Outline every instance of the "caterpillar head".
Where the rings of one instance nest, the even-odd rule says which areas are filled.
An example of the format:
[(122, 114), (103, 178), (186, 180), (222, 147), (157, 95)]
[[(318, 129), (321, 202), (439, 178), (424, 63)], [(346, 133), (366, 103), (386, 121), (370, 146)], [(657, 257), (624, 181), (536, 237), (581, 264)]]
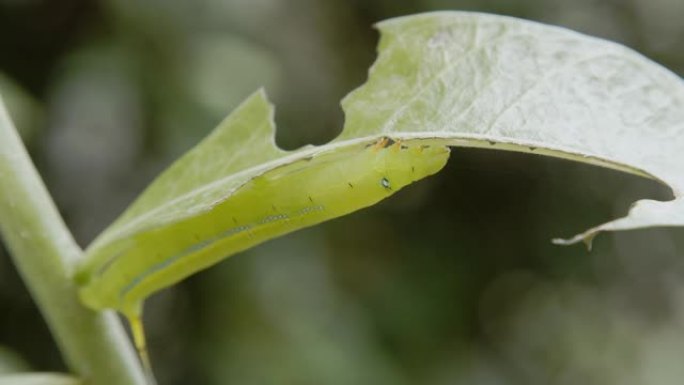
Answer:
[(374, 167), (381, 175), (378, 181), (379, 186), (389, 191), (396, 191), (407, 185), (437, 172), (444, 167), (449, 157), (450, 151), (447, 146), (426, 144), (419, 141), (409, 142), (403, 142), (395, 141), (389, 138), (382, 138), (373, 146), (378, 153)]

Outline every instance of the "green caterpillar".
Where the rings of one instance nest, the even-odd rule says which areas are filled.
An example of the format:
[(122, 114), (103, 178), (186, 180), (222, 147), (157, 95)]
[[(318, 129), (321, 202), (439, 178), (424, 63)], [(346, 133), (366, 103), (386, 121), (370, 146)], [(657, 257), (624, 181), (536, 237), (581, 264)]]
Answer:
[(215, 205), (210, 212), (192, 217), (170, 226), (135, 235), (132, 239), (98, 250), (87, 250), (91, 256), (79, 274), (82, 285), (80, 292), (83, 303), (94, 309), (112, 308), (121, 312), (130, 320), (135, 341), (145, 365), (149, 367), (141, 323), (142, 303), (148, 296), (230, 256), (274, 237), (344, 215), (374, 204), (413, 182), (435, 173), (445, 166), (449, 156), (449, 147), (422, 144), (418, 141), (405, 143), (385, 137), (370, 145), (359, 145), (346, 151), (319, 155), (314, 158), (304, 159), (267, 172), (253, 179), (241, 187), (228, 199)]

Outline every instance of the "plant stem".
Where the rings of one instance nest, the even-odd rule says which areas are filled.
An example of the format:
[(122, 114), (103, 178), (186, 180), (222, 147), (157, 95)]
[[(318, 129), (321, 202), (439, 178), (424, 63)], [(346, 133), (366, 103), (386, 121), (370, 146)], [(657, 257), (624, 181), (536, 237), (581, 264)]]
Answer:
[(78, 289), (71, 277), (82, 252), (67, 229), (17, 133), (0, 98), (0, 232), (13, 258), (15, 264), (47, 322), (70, 369), (90, 384), (105, 385), (145, 385), (144, 376), (131, 345), (119, 320), (113, 312), (94, 312), (82, 306), (78, 298)]

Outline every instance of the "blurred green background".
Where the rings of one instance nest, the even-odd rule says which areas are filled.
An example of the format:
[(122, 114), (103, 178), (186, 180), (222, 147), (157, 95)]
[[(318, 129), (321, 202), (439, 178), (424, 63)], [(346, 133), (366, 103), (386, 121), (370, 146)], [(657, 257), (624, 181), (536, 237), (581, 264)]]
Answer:
[[(684, 380), (684, 229), (657, 229), (599, 236), (590, 254), (582, 247), (555, 247), (549, 238), (569, 235), (624, 213), (637, 198), (669, 199), (670, 191), (654, 182), (594, 167), (530, 155), (455, 148), (449, 166), (440, 174), (404, 190), (376, 207), (274, 240), (232, 258), (153, 297), (146, 305), (146, 324), (153, 363), (161, 384), (370, 384), (489, 385), (520, 384), (683, 384)], [(80, 244), (84, 246), (116, 217), (158, 172), (209, 132), (233, 108), (256, 88), (264, 86), (277, 107), (278, 143), (286, 149), (327, 142), (338, 134), (344, 121), (338, 100), (365, 80), (378, 37), (371, 24), (390, 17), (441, 9), (472, 10), (504, 14), (560, 25), (628, 45), (680, 74), (684, 73), (684, 2), (680, 0), (290, 0), (60, 0), (0, 0), (0, 90), (52, 194)], [(45, 324), (5, 252), (0, 247), (0, 373), (24, 370), (66, 370)]]

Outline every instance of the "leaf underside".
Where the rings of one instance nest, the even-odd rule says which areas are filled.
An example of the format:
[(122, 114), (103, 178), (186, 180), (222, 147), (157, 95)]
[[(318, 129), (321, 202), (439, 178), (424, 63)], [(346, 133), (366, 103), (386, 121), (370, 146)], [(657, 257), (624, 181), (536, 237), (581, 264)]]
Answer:
[(394, 19), (380, 23), (379, 57), (370, 70), (368, 81), (342, 100), (346, 121), (342, 134), (330, 143), (318, 147), (309, 146), (289, 152), (277, 148), (274, 141), (273, 109), (262, 90), (253, 94), (215, 129), (213, 133), (158, 177), (118, 220), (102, 233), (89, 248), (86, 259), (97, 250), (150, 229), (158, 229), (197, 215), (212, 215), (212, 208), (229, 198), (237, 189), (257, 176), (294, 162), (324, 153), (340, 151), (360, 143), (371, 143), (383, 136), (404, 140), (428, 140), (451, 146), (477, 147), (535, 153), (599, 165), (656, 179), (669, 186), (675, 198), (667, 202), (643, 200), (637, 202), (625, 217), (592, 228), (568, 240), (556, 240), (559, 244), (591, 239), (598, 232), (660, 226), (682, 226), (684, 222), (684, 85), (678, 76), (626, 47), (564, 29), (508, 17), (464, 12), (437, 12)]

